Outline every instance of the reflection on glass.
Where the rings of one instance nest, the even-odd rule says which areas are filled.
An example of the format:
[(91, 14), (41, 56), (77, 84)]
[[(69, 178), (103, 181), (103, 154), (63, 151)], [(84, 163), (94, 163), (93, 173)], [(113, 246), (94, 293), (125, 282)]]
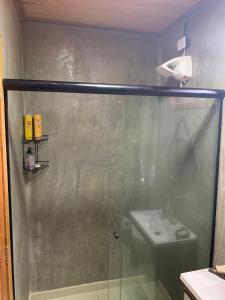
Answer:
[(213, 200), (215, 165), (217, 138), (218, 112), (216, 100), (167, 98), (161, 99), (144, 97), (139, 100), (126, 102), (124, 124), (124, 146), (126, 154), (123, 160), (124, 191), (122, 225), (123, 229), (122, 242), (122, 267), (121, 300), (182, 300), (182, 294), (179, 279), (180, 273), (196, 269), (207, 267), (209, 263)]

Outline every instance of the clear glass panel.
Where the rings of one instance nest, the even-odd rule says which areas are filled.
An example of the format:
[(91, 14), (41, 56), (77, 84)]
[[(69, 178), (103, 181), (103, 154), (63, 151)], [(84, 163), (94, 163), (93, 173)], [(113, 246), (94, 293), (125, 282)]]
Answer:
[[(79, 299), (84, 296), (88, 299), (113, 300), (182, 300), (179, 279), (181, 272), (207, 267), (209, 260), (211, 233), (215, 164), (217, 145), (218, 109), (216, 100), (122, 96), (46, 93), (25, 93), (10, 93), (9, 102), (9, 114), (11, 157), (11, 179), (15, 269), (25, 271), (22, 277), (15, 272), (15, 283), (17, 291), (25, 282), (33, 292), (45, 291), (46, 298), (61, 298), (69, 296)], [(49, 140), (40, 147), (39, 160), (50, 160), (50, 167), (34, 174), (22, 171), (22, 151), (21, 142), (23, 113), (42, 113), (44, 134), (49, 134)]]
[[(109, 296), (120, 298), (120, 268), (121, 264), (120, 240), (113, 236), (120, 233), (120, 219), (122, 192), (122, 174), (120, 164), (120, 158), (122, 150), (123, 114), (124, 97), (115, 96), (51, 93), (25, 92), (23, 93), (9, 93), (9, 106), (12, 178), (12, 198), (14, 245), (15, 270), (24, 270), (24, 273), (29, 273), (26, 280), (26, 284), (33, 293), (44, 291), (43, 298), (94, 299), (107, 300)], [(39, 113), (43, 115), (43, 133), (48, 134), (49, 140), (41, 144), (39, 148), (39, 161), (49, 160), (48, 168), (33, 173), (22, 170), (23, 155), (22, 150), (23, 114), (32, 114)], [(23, 288), (24, 283), (16, 271), (15, 276), (16, 290)], [(29, 145), (35, 150), (34, 143), (24, 145), (25, 154)], [(16, 119), (14, 115), (19, 113), (15, 108), (17, 104), (22, 109)]]
[(111, 96), (111, 99), (114, 99), (117, 110), (115, 114), (111, 115), (112, 120), (117, 120), (117, 128), (118, 138), (115, 144), (111, 145), (111, 149), (114, 153), (114, 157), (112, 157), (111, 162), (109, 169), (109, 195), (108, 199), (109, 211), (109, 231), (108, 229), (109, 239), (108, 241), (109, 245), (109, 255), (108, 259), (109, 267), (109, 291), (108, 289), (109, 300), (120, 300), (121, 272), (121, 213), (123, 194), (123, 171), (122, 166), (124, 154), (123, 129), (124, 131), (124, 111), (125, 97), (119, 96)]
[(122, 267), (121, 300), (147, 300), (181, 300), (182, 298), (179, 280), (180, 273), (191, 270), (208, 267), (209, 263), (210, 247), (211, 242), (215, 165), (217, 145), (218, 109), (216, 100), (171, 98), (150, 99), (146, 97), (127, 101), (125, 106), (124, 131), (124, 145), (126, 154), (124, 158), (124, 188), (122, 226), (123, 230), (122, 241)]

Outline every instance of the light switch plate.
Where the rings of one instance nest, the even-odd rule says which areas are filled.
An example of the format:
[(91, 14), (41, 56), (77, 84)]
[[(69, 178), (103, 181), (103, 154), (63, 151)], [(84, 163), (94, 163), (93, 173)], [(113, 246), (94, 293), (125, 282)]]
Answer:
[(177, 48), (178, 52), (179, 52), (187, 48), (187, 38), (184, 36), (180, 38), (177, 42)]

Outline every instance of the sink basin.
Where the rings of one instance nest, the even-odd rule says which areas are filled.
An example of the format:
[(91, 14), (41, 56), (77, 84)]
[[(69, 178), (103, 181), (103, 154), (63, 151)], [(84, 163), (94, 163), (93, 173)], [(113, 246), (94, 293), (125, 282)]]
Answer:
[[(155, 246), (161, 246), (169, 244), (174, 244), (186, 242), (196, 240), (197, 236), (190, 230), (185, 226), (182, 223), (178, 222), (175, 224), (171, 224), (168, 218), (164, 218), (161, 210), (144, 210), (142, 211), (131, 211), (130, 216), (132, 221), (143, 235)], [(183, 238), (178, 239), (176, 235), (176, 231), (183, 228), (189, 237)]]

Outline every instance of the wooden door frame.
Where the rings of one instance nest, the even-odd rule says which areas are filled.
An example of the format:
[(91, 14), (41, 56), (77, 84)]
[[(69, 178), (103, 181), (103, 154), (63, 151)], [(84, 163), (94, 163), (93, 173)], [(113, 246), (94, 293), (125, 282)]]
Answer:
[(3, 85), (2, 86), (3, 74), (3, 55), (2, 38), (0, 34), (0, 300), (13, 300), (13, 283), (12, 278), (13, 278), (11, 254), (10, 228), (9, 209), (8, 179), (6, 145), (5, 122), (4, 94)]

